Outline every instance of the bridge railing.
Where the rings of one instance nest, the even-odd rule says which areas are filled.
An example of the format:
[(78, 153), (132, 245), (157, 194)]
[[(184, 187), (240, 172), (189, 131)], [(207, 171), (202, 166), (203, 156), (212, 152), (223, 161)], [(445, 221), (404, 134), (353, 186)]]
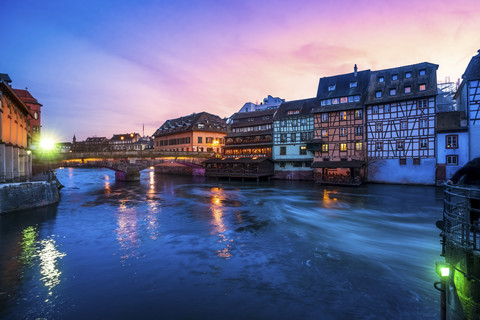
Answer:
[(444, 184), (444, 191), (443, 229), (442, 235), (446, 244), (452, 244), (463, 247), (468, 250), (480, 251), (480, 228), (479, 224), (480, 208), (480, 191), (479, 187), (450, 185)]

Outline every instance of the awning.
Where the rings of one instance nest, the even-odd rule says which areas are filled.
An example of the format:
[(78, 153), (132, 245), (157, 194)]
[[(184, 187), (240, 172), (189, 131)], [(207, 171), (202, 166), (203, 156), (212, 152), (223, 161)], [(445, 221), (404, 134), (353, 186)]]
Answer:
[(321, 161), (312, 163), (311, 167), (316, 168), (360, 168), (364, 166), (364, 161), (358, 160), (352, 160), (350, 161)]

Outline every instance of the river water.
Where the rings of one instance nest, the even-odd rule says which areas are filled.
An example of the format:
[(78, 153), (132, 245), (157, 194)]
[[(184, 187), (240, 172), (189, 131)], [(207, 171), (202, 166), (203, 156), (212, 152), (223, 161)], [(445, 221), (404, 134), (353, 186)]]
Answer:
[(114, 172), (104, 169), (57, 169), (58, 178), (64, 184), (59, 205), (0, 217), (0, 318), (5, 319), (439, 319), (439, 292), (432, 287), (437, 278), (433, 263), (440, 258), (441, 248), (435, 222), (442, 216), (442, 191), (433, 187), (388, 185), (368, 185), (360, 187), (324, 187), (308, 182), (271, 181), (267, 182), (218, 181), (199, 178), (158, 175), (149, 170), (143, 171), (139, 183), (121, 183), (114, 180)]

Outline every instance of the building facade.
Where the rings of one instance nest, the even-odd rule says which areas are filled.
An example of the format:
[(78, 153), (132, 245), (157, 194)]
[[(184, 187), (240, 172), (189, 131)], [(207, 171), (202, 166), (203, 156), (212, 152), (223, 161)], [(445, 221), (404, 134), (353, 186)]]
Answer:
[(315, 172), (315, 180), (322, 183), (337, 184), (358, 185), (365, 181), (366, 173), (365, 114), (364, 104), (370, 78), (371, 70), (357, 71), (356, 64), (353, 73), (321, 78), (317, 94), (320, 104), (314, 110), (314, 137), (308, 148), (314, 152), (314, 161), (312, 165)]
[(368, 181), (390, 183), (429, 184), (434, 184), (436, 163), (435, 126), (437, 86), (436, 72), (439, 66), (427, 62), (418, 64), (376, 71), (371, 73), (370, 81), (366, 105), (368, 168)]
[(470, 159), (480, 157), (480, 49), (479, 53), (471, 59), (462, 77), (462, 81), (455, 95), (458, 110), (465, 110), (467, 115), (469, 131), (468, 130), (469, 140), (469, 155)]
[(167, 120), (154, 134), (154, 149), (160, 151), (183, 152), (216, 153), (220, 155), (223, 151), (224, 139), (228, 131), (228, 127), (226, 121), (218, 116), (205, 112), (201, 112), (178, 118)]
[(275, 163), (275, 178), (279, 179), (298, 180), (313, 180), (313, 170), (311, 166), (313, 159), (313, 152), (307, 149), (307, 143), (312, 139), (314, 130), (313, 109), (315, 105), (316, 99), (302, 99), (304, 100), (291, 101), (282, 103), (275, 114), (273, 124), (273, 159)]
[(42, 105), (31, 95), (29, 91), (25, 90), (17, 89), (12, 89), (17, 95), (25, 104), (30, 110), (30, 114), (28, 117), (28, 121), (30, 129), (31, 140), (31, 145), (32, 149), (36, 149), (39, 144), (41, 135), (41, 109)]
[(31, 178), (31, 170), (32, 166), (30, 146), (30, 129), (28, 123), (28, 118), (31, 114), (28, 108), (25, 104), (16, 94), (6, 81), (0, 80), (0, 174), (0, 183), (7, 182), (23, 181)]
[(126, 150), (140, 150), (139, 146), (137, 143), (140, 139), (141, 138), (140, 134), (136, 133), (126, 133), (124, 134), (114, 134), (110, 140), (108, 142), (111, 151)]
[(264, 100), (260, 104), (256, 103), (249, 102), (245, 103), (243, 107), (239, 110), (240, 113), (247, 112), (259, 111), (269, 109), (275, 109), (279, 107), (285, 100), (278, 97), (273, 97), (269, 94), (268, 97), (263, 99)]

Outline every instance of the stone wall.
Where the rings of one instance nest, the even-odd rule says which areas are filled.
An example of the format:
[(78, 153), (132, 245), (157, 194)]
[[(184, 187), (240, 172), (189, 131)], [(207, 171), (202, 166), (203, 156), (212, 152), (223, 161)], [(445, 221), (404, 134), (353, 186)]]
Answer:
[(42, 181), (40, 182), (16, 183), (0, 184), (0, 214), (4, 214), (12, 212), (36, 208), (56, 203), (59, 201), (59, 192), (57, 182), (46, 182)]

